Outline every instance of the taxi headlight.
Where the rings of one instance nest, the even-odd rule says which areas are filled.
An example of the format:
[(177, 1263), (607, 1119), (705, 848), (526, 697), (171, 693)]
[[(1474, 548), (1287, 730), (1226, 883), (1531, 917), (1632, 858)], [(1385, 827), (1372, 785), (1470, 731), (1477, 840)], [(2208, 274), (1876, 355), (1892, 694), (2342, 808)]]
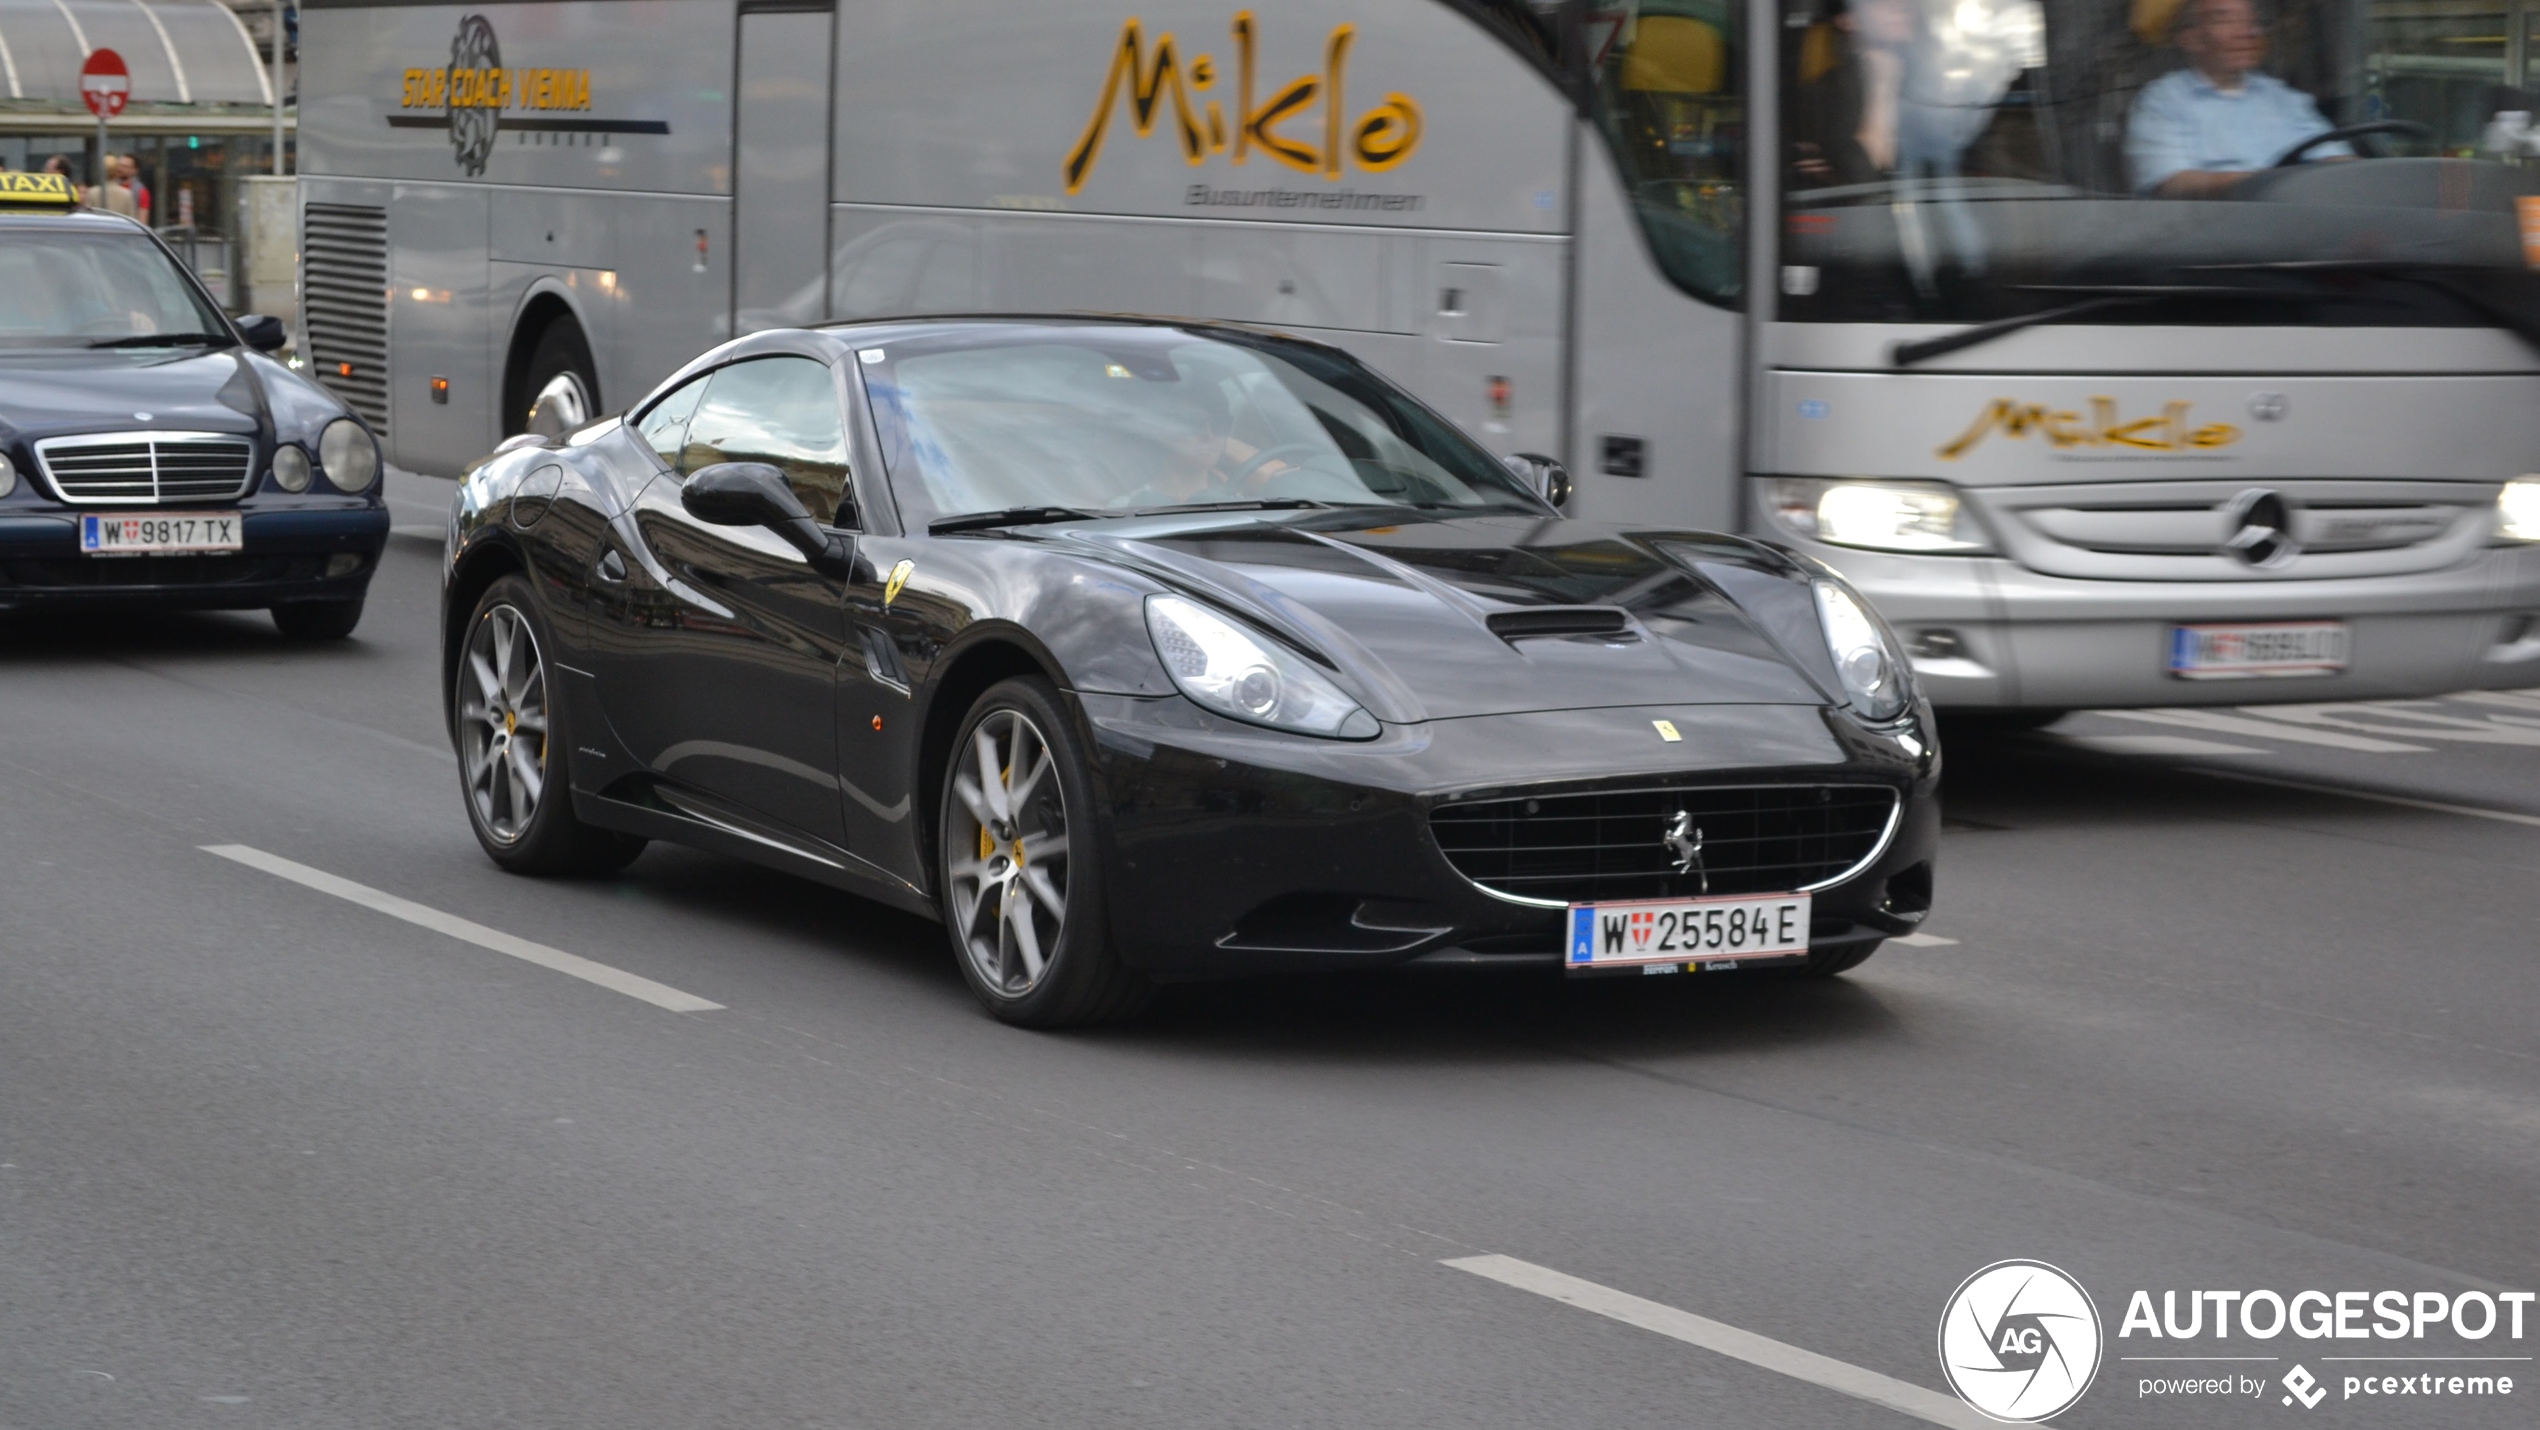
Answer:
[(14, 466), (4, 453), (0, 453), (0, 498), (4, 498), (13, 493), (17, 483), (17, 478)]
[(1905, 664), (1895, 652), (1882, 627), (1854, 593), (1836, 582), (1820, 579), (1814, 587), (1822, 628), (1840, 681), (1854, 708), (1869, 719), (1885, 721), (1903, 712), (1910, 700)]
[(1990, 551), (1991, 545), (1971, 511), (1956, 491), (1944, 483), (1787, 478), (1774, 481), (1770, 506), (1779, 521), (1799, 535), (1831, 544), (1901, 552), (1970, 554)]
[(2540, 475), (2519, 477), (2505, 484), (2498, 496), (2499, 533), (2506, 538), (2525, 541), (2540, 541)]
[(378, 449), (370, 434), (358, 423), (348, 418), (335, 420), (324, 429), (319, 443), (319, 461), (329, 481), (343, 491), (356, 493), (366, 490), (376, 478), (379, 467)]
[(306, 491), (311, 484), (312, 468), (306, 452), (296, 445), (285, 444), (277, 447), (272, 462), (272, 473), (275, 484), (286, 492), (297, 493)]
[(1180, 597), (1157, 595), (1146, 598), (1145, 616), (1157, 654), (1176, 685), (1195, 703), (1237, 720), (1320, 736), (1362, 739), (1380, 734), (1378, 722), (1305, 660), (1274, 641), (1259, 637), (1202, 605)]

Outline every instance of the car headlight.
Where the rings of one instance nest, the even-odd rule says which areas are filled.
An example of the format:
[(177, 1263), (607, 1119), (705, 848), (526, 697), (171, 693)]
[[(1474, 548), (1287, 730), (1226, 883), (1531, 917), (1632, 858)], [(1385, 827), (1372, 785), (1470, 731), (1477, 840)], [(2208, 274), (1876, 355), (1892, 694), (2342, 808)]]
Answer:
[(1821, 624), (1840, 681), (1853, 706), (1869, 719), (1884, 721), (1904, 712), (1910, 698), (1905, 665), (1892, 648), (1882, 628), (1853, 592), (1832, 581), (1818, 580), (1814, 587)]
[(2506, 483), (2498, 495), (2499, 533), (2506, 538), (2527, 541), (2540, 541), (2540, 475), (2520, 477)]
[(1157, 654), (1176, 685), (1194, 702), (1231, 718), (1292, 731), (1337, 738), (1371, 738), (1380, 733), (1379, 722), (1303, 659), (1276, 642), (1257, 636), (1202, 605), (1178, 596), (1148, 596), (1144, 611)]
[(311, 484), (312, 470), (308, 456), (304, 450), (296, 445), (286, 444), (277, 447), (272, 462), (272, 473), (276, 485), (288, 492), (297, 493), (306, 491)]
[(343, 491), (357, 493), (367, 489), (378, 475), (379, 461), (376, 443), (359, 423), (347, 418), (333, 421), (322, 432), (319, 447), (319, 461), (329, 481)]
[(1799, 535), (1830, 544), (1899, 552), (1971, 554), (1990, 551), (1991, 543), (1958, 492), (1944, 483), (1786, 478), (1774, 481), (1771, 502), (1775, 517)]

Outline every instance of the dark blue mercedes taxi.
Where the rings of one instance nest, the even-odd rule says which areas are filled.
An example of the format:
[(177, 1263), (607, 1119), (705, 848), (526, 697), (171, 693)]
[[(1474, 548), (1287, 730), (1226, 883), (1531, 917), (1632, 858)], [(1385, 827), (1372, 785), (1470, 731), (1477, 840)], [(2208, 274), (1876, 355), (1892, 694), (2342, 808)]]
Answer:
[(341, 639), (355, 628), (389, 528), (376, 438), (338, 399), (267, 355), (284, 342), (283, 324), (268, 316), (229, 319), (191, 272), (146, 229), (127, 218), (79, 207), (60, 176), (0, 172), (0, 609), (115, 604), (204, 609), (267, 609), (283, 634), (302, 639)]

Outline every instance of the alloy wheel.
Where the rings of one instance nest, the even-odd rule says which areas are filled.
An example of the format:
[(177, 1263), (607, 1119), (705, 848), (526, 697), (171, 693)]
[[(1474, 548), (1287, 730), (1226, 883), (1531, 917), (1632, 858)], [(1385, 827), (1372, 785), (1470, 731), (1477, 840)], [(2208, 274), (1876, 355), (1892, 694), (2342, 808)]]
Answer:
[(998, 708), (977, 725), (954, 781), (954, 806), (946, 833), (946, 872), (954, 935), (983, 985), (1008, 998), (1032, 992), (1047, 973), (1065, 922), (1070, 847), (1065, 802), (1053, 752), (1044, 733), (1021, 711)]
[(471, 806), (480, 824), (498, 843), (509, 844), (522, 838), (537, 810), (547, 774), (548, 711), (542, 659), (528, 622), (517, 608), (500, 604), (487, 612), (471, 633), (460, 678), (458, 713), (463, 764)]

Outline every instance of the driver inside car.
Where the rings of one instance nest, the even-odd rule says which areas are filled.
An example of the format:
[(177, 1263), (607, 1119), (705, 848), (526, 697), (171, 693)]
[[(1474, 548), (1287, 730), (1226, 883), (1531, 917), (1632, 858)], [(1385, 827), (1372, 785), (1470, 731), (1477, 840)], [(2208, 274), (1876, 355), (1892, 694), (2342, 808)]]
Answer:
[[(2134, 17), (2138, 32), (2150, 36), (2166, 28), (2170, 42), (2187, 57), (2188, 65), (2148, 84), (2138, 94), (2129, 117), (2124, 149), (2137, 193), (2170, 198), (2217, 197), (2252, 172), (2272, 166), (2296, 145), (2332, 129), (2311, 97), (2261, 70), (2269, 39), (2252, 0), (2137, 0)], [(2330, 143), (2309, 151), (2315, 157), (2353, 157), (2344, 143)]]
[(1278, 457), (1262, 458), (1262, 450), (1233, 437), (1234, 417), (1216, 383), (1202, 378), (1188, 381), (1191, 395), (1155, 404), (1154, 411), (1171, 427), (1163, 439), (1168, 455), (1156, 479), (1116, 504), (1127, 509), (1246, 497), (1271, 478), (1292, 468)]

